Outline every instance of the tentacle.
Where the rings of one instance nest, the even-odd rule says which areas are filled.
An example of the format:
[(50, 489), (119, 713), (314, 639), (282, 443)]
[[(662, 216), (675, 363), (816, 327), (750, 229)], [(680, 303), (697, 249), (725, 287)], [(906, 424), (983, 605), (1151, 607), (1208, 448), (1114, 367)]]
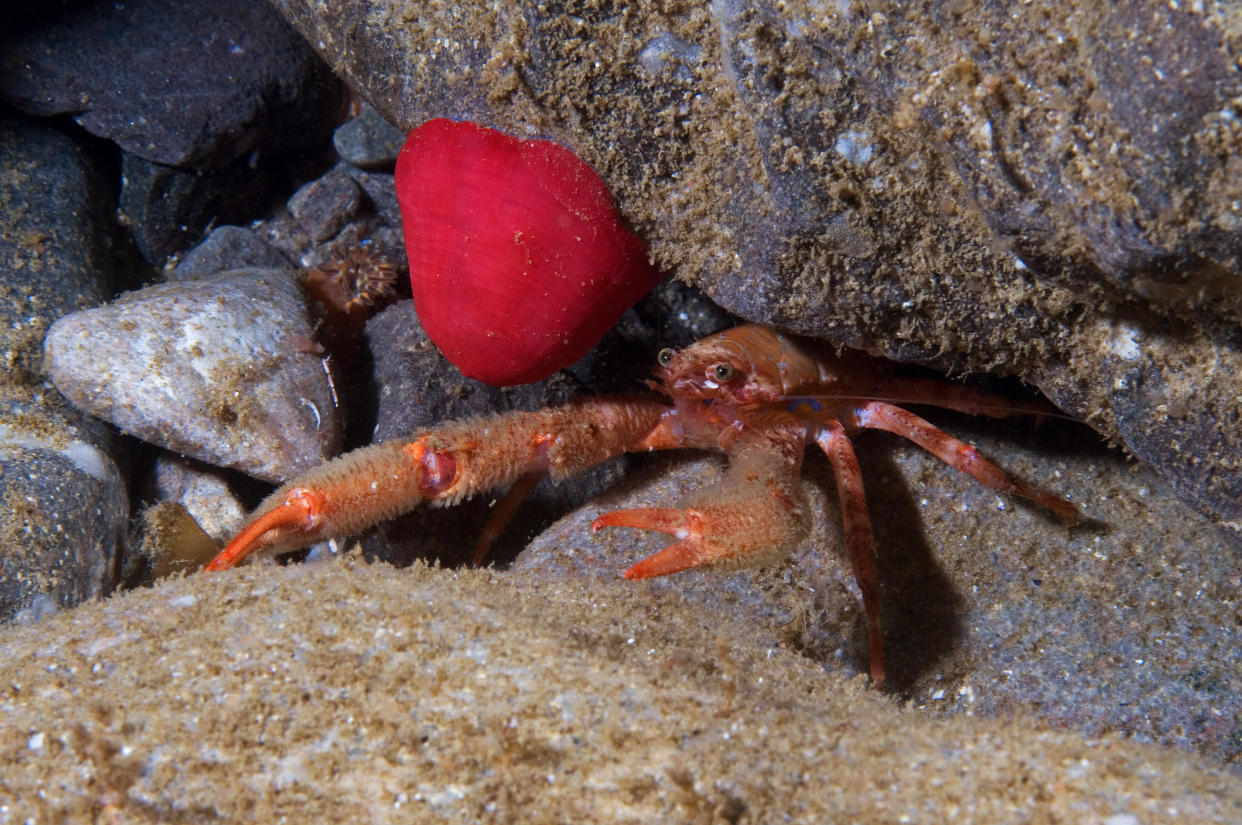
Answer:
[(870, 673), (876, 688), (882, 687), (886, 674), (883, 652), (883, 640), (877, 568), (875, 562), (875, 545), (866, 502), (861, 471), (855, 452), (842, 424), (830, 419), (816, 435), (816, 442), (827, 456), (834, 472), (843, 520), (847, 549), (857, 584), (861, 592), (868, 630)]
[(968, 474), (991, 489), (1026, 498), (1054, 512), (1070, 524), (1077, 522), (1078, 508), (1072, 503), (1032, 487), (1012, 476), (982, 456), (975, 447), (951, 436), (915, 414), (887, 402), (874, 401), (858, 406), (854, 411), (854, 422), (859, 427), (884, 430), (903, 436), (927, 450), (951, 466)]
[(669, 408), (656, 402), (601, 398), (590, 399), (536, 412), (516, 412), (449, 423), (405, 439), (365, 447), (328, 462), (281, 487), (259, 506), (248, 525), (208, 566), (209, 570), (226, 569), (258, 549), (295, 549), (329, 538), (346, 536), (407, 511), (424, 501), (452, 503), (485, 490), (503, 486), (529, 474), (571, 475), (637, 446)]

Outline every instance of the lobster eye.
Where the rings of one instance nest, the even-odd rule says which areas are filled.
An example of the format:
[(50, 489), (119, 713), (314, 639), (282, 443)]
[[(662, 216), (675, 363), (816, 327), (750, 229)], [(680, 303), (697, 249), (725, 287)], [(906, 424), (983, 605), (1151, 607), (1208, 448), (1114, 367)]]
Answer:
[(717, 381), (724, 382), (730, 381), (734, 378), (735, 372), (734, 368), (731, 364), (725, 363), (720, 363), (715, 366), (714, 371), (714, 375)]
[(674, 354), (673, 350), (669, 348), (664, 348), (659, 351), (656, 358), (658, 364), (663, 367), (667, 367), (670, 364)]

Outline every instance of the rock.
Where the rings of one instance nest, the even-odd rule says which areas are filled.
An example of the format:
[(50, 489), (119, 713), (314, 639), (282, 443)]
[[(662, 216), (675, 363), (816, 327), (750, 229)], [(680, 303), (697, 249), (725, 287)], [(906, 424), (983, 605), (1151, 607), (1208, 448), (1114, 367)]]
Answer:
[(123, 182), (118, 209), (130, 229), (135, 243), (143, 257), (154, 265), (161, 265), (166, 258), (189, 247), (211, 224), (236, 221), (255, 216), (256, 204), (266, 204), (271, 181), (266, 169), (253, 169), (247, 160), (235, 161), (206, 173), (150, 162), (128, 151), (122, 157)]
[(342, 254), (352, 246), (368, 246), (397, 265), (404, 283), (408, 283), (406, 260), (399, 208), (396, 198), (392, 174), (362, 171), (345, 163), (337, 163), (323, 175), (303, 185), (286, 203), (287, 212), (280, 211), (252, 224), (250, 230), (287, 259), (308, 270)]
[(153, 163), (201, 170), (215, 167), (252, 154), (280, 154), (316, 145), (329, 134), (332, 116), (342, 100), (339, 86), (307, 46), (266, 4), (226, 0), (205, 7), (191, 0), (129, 0), (125, 3), (56, 5), (22, 12), (0, 38), (0, 95), (13, 106), (40, 117), (70, 113), (88, 132), (115, 141), (123, 150)]
[[(1242, 661), (1235, 655), (1242, 559), (1225, 548), (1225, 532), (1183, 504), (1150, 468), (1131, 463), (1100, 445), (1084, 450), (1077, 425), (1046, 425), (1035, 435), (1024, 421), (988, 422), (942, 413), (935, 420), (1019, 477), (1080, 504), (1084, 522), (1072, 529), (1034, 506), (988, 490), (912, 444), (874, 432), (855, 437), (876, 540), (890, 690), (929, 715), (1008, 717), (1026, 712), (1054, 727), (1093, 736), (1110, 733), (1195, 751), (1230, 766), (1242, 765), (1242, 697), (1228, 687), (1242, 681)], [(690, 572), (634, 584), (660, 603), (684, 605), (751, 627), (756, 645), (792, 648), (834, 673), (850, 676), (867, 672), (865, 622), (843, 544), (834, 480), (825, 460), (811, 449), (803, 472), (814, 528), (786, 561), (758, 570)], [(673, 507), (721, 478), (722, 458), (672, 454), (654, 462), (542, 533), (515, 561), (510, 573), (520, 581), (605, 587), (632, 564), (668, 545), (669, 537), (646, 531), (611, 528), (592, 535), (589, 524), (601, 513), (630, 507)]]
[(243, 268), (287, 268), (292, 263), (281, 252), (257, 235), (254, 231), (238, 226), (225, 225), (216, 228), (201, 242), (186, 253), (176, 265), (172, 277), (176, 280), (202, 280), (220, 273)]
[(774, 2), (632, 9), (550, 13), (542, 3), (437, 7), (403, 16), (398, 4), (363, 0), (276, 0), (277, 7), (387, 120), (406, 130), (433, 116), (476, 120), (524, 136), (549, 136), (571, 147), (600, 172), (662, 266), (703, 287), (716, 302), (750, 320), (941, 368), (1015, 374), (1037, 385), (1059, 405), (1156, 467), (1186, 499), (1221, 525), (1242, 525), (1242, 430), (1219, 423), (1242, 418), (1242, 298), (1242, 174), (1241, 79), (1231, 59), (1242, 39), (1240, 18), (1211, 9), (1130, 3), (1114, 8), (1002, 4), (961, 13), (952, 5), (916, 2), (875, 12), (854, 6), (831, 10)]
[(563, 402), (583, 391), (583, 387), (567, 375), (558, 374), (544, 382), (512, 387), (494, 387), (465, 377), (443, 357), (423, 332), (418, 322), (412, 301), (408, 299), (394, 304), (369, 321), (366, 330), (368, 345), (372, 353), (378, 393), (378, 404), (373, 441), (382, 441), (409, 435), (417, 430), (450, 420), (517, 409), (533, 410)]
[(31, 621), (106, 593), (113, 583), (124, 546), (128, 499), (117, 440), (107, 428), (72, 409), (45, 381), (39, 344), (47, 327), (62, 314), (99, 301), (111, 287), (109, 182), (88, 153), (58, 130), (12, 113), (0, 115), (0, 300), (0, 410), (0, 501), (4, 502), (0, 526), (0, 620)]
[(215, 4), (208, 10), (187, 1), (136, 0), (120, 4), (81, 4), (24, 12), (0, 37), (0, 96), (16, 107), (35, 115), (71, 114), (90, 133), (113, 140), (122, 148), (123, 172), (121, 210), (145, 259), (158, 267), (168, 255), (185, 250), (209, 225), (255, 218), (268, 203), (277, 159), (325, 146), (342, 99), (340, 86), (299, 37), (267, 5), (235, 0)]
[(364, 191), (369, 201), (370, 211), (396, 234), (396, 244), (404, 256), (404, 242), (401, 235), (402, 225), (400, 210), (395, 191), (394, 174), (362, 170), (346, 164), (341, 164), (340, 168), (354, 179)]
[(358, 186), (351, 177), (338, 169), (334, 169), (325, 175), (301, 187), (287, 202), (291, 213), (314, 242), (321, 242), (333, 238), (359, 212), (361, 193)]
[(49, 330), (45, 345), (51, 379), (72, 403), (140, 438), (209, 463), (237, 469), (264, 480), (279, 481), (320, 463), (341, 449), (340, 424), (321, 357), (310, 350), (310, 334), (301, 291), (286, 271), (250, 270), (207, 282), (177, 282), (129, 293), (112, 304), (65, 317)]
[(126, 482), (114, 457), (118, 445), (97, 422), (75, 420), (71, 413), (53, 417), (44, 410), (46, 435), (31, 431), (30, 424), (10, 409), (0, 416), (0, 494), (6, 503), (0, 529), (4, 550), (0, 555), (0, 621), (34, 622), (60, 610), (106, 594), (118, 578), (117, 567), (124, 551), (128, 500)]
[(247, 511), (234, 495), (222, 470), (172, 455), (157, 456), (148, 499), (155, 501), (172, 501), (180, 504), (206, 534), (219, 544), (231, 538), (243, 524)]
[(0, 803), (12, 818), (91, 823), (103, 812), (125, 821), (209, 820), (355, 822), (362, 817), (455, 823), (526, 820), (608, 822), (762, 821), (777, 815), (790, 823), (916, 821), (1008, 822), (1041, 821), (1158, 822), (1175, 812), (1179, 823), (1225, 825), (1242, 815), (1242, 779), (1195, 756), (1111, 736), (1085, 737), (1029, 720), (931, 719), (755, 637), (749, 623), (621, 582), (583, 584), (518, 580), (477, 573), (336, 561), (174, 579), (54, 618), (38, 628), (0, 628)]
[[(392, 289), (397, 295), (410, 294), (400, 222), (391, 174), (365, 172), (340, 162), (322, 176), (302, 186), (289, 201), (289, 210), (280, 210), (246, 227), (222, 225), (184, 256), (171, 276), (177, 280), (211, 277), (242, 267), (272, 265), (282, 269), (294, 260), (303, 270), (302, 279), (317, 270), (357, 270), (357, 261), (383, 261), (391, 265)], [(358, 407), (359, 414), (345, 417), (357, 421), (360, 415), (373, 420), (375, 403), (363, 397), (370, 393), (369, 363), (355, 363), (365, 315), (341, 314), (341, 307), (326, 308), (319, 302), (326, 299), (322, 290), (311, 290), (312, 323), (317, 341), (310, 343), (330, 359), (340, 403)], [(367, 307), (369, 314), (384, 308), (390, 297), (377, 295)], [(370, 423), (364, 425), (357, 438), (350, 436), (350, 443), (364, 443), (370, 436)]]
[(353, 166), (364, 169), (385, 168), (391, 169), (406, 138), (406, 133), (389, 123), (369, 104), (364, 103), (359, 115), (342, 124), (333, 132), (333, 144), (341, 159)]

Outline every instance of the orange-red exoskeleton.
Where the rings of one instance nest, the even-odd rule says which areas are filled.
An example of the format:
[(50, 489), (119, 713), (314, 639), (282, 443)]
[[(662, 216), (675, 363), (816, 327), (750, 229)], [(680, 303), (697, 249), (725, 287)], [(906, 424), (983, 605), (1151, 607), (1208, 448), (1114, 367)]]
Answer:
[(885, 430), (907, 438), (992, 489), (1030, 499), (1071, 523), (1078, 517), (1075, 505), (1014, 479), (975, 450), (896, 403), (930, 405), (990, 416), (1054, 413), (1053, 407), (1037, 402), (1013, 403), (971, 388), (932, 379), (895, 377), (886, 363), (860, 353), (834, 353), (829, 347), (747, 324), (709, 337), (680, 351), (662, 350), (652, 386), (672, 402), (610, 397), (590, 398), (543, 410), (466, 419), (348, 453), (284, 485), (262, 503), (240, 534), (206, 567), (210, 570), (226, 569), (259, 548), (290, 549), (354, 533), (429, 500), (450, 503), (486, 490), (512, 484), (479, 545), (478, 562), (503, 521), (539, 477), (566, 477), (624, 452), (686, 448), (722, 450), (730, 459), (727, 476), (680, 507), (621, 510), (600, 515), (592, 527), (634, 527), (672, 534), (675, 543), (624, 571), (628, 579), (652, 578), (704, 565), (749, 565), (773, 562), (805, 536), (808, 520), (799, 474), (805, 448), (813, 443), (825, 452), (836, 477), (848, 552), (861, 593), (868, 627), (871, 678), (879, 686), (885, 673), (873, 539), (860, 469), (849, 437), (863, 428)]

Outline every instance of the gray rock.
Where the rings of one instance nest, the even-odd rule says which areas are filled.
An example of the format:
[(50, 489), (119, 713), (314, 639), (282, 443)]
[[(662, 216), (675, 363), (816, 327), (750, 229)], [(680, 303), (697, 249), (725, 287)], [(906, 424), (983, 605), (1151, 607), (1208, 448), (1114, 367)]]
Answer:
[(138, 0), (121, 4), (74, 4), (24, 12), (0, 36), (0, 96), (24, 111), (39, 115), (71, 114), (89, 132), (113, 140), (123, 149), (123, 184), (120, 208), (144, 257), (155, 266), (191, 245), (209, 225), (252, 219), (270, 202), (274, 160), (325, 145), (341, 103), (340, 85), (295, 33), (267, 5), (231, 0), (205, 8), (194, 2)]
[(343, 163), (338, 167), (352, 177), (364, 191), (369, 201), (370, 210), (389, 227), (400, 233), (402, 225), (400, 209), (395, 190), (395, 178), (393, 174), (360, 169)]
[(161, 265), (167, 257), (184, 250), (200, 238), (204, 230), (213, 224), (234, 222), (257, 216), (256, 210), (266, 204), (271, 177), (264, 168), (255, 168), (245, 160), (233, 161), (208, 173), (151, 162), (135, 154), (126, 152), (122, 156), (122, 185), (119, 208), (143, 257), (153, 265)]
[(111, 289), (109, 187), (105, 176), (71, 138), (52, 128), (11, 114), (0, 116), (0, 294), (0, 418), (0, 498), (4, 503), (0, 524), (0, 620), (31, 620), (104, 594), (112, 586), (123, 550), (128, 498), (115, 437), (105, 426), (78, 413), (45, 384), (39, 344), (49, 323), (68, 311), (98, 302)]
[(277, 7), (388, 120), (406, 130), (431, 117), (474, 119), (523, 136), (543, 134), (570, 146), (601, 173), (661, 264), (703, 287), (719, 303), (746, 318), (888, 355), (947, 368), (1015, 374), (1039, 385), (1054, 401), (1159, 469), (1181, 495), (1221, 525), (1242, 525), (1242, 429), (1219, 424), (1242, 418), (1242, 298), (1242, 236), (1236, 204), (1242, 200), (1241, 79), (1231, 58), (1242, 35), (1236, 14), (1135, 2), (1103, 7), (998, 4), (962, 14), (952, 5), (916, 2), (873, 12), (857, 5), (834, 11), (776, 2), (632, 9), (620, 26), (613, 10), (551, 14), (543, 3), (445, 5), (402, 17), (377, 0), (276, 0)]
[(333, 134), (333, 145), (342, 159), (353, 166), (365, 169), (392, 167), (406, 138), (406, 133), (387, 121), (369, 104), (363, 104), (360, 114), (339, 126)]
[(394, 304), (369, 321), (366, 330), (368, 344), (374, 358), (378, 400), (373, 441), (382, 441), (405, 436), (417, 430), (450, 420), (517, 409), (532, 410), (563, 402), (583, 391), (582, 385), (561, 373), (543, 382), (513, 387), (495, 387), (464, 377), (435, 347), (419, 325), (412, 300), (405, 300)]
[[(392, 174), (363, 171), (341, 161), (319, 177), (303, 185), (286, 203), (286, 210), (278, 210), (245, 229), (288, 260), (304, 268), (311, 268), (340, 255), (350, 246), (368, 246), (398, 265), (405, 282), (406, 259), (400, 212), (396, 198)], [(220, 258), (226, 257), (227, 249), (222, 249)], [(239, 249), (240, 254), (252, 254)]]
[(59, 390), (77, 406), (144, 440), (213, 464), (235, 468), (264, 480), (279, 481), (321, 462), (341, 449), (340, 424), (321, 356), (311, 351), (310, 332), (301, 291), (286, 271), (252, 270), (208, 282), (183, 282), (161, 285), (127, 294), (112, 304), (65, 317), (49, 330), (45, 344), (51, 378)]
[(265, 154), (302, 149), (326, 138), (341, 100), (340, 86), (313, 53), (266, 4), (237, 0), (223, 0), (207, 6), (188, 0), (130, 0), (124, 3), (53, 4), (17, 15), (0, 35), (0, 93), (8, 103), (36, 116), (70, 114), (89, 132), (116, 141), (124, 150), (156, 164), (205, 169), (259, 152)]
[(206, 534), (220, 544), (231, 538), (242, 527), (247, 511), (230, 489), (225, 471), (170, 454), (158, 456), (150, 480), (149, 498), (153, 501), (171, 501), (180, 504)]
[(333, 238), (351, 219), (357, 216), (361, 205), (361, 193), (359, 187), (351, 177), (338, 169), (333, 169), (323, 176), (302, 186), (288, 201), (288, 209), (313, 241), (320, 242)]
[(277, 249), (268, 243), (251, 230), (238, 226), (218, 226), (200, 243), (185, 254), (175, 267), (172, 278), (176, 280), (201, 280), (220, 273), (243, 268), (286, 268), (292, 263)]

